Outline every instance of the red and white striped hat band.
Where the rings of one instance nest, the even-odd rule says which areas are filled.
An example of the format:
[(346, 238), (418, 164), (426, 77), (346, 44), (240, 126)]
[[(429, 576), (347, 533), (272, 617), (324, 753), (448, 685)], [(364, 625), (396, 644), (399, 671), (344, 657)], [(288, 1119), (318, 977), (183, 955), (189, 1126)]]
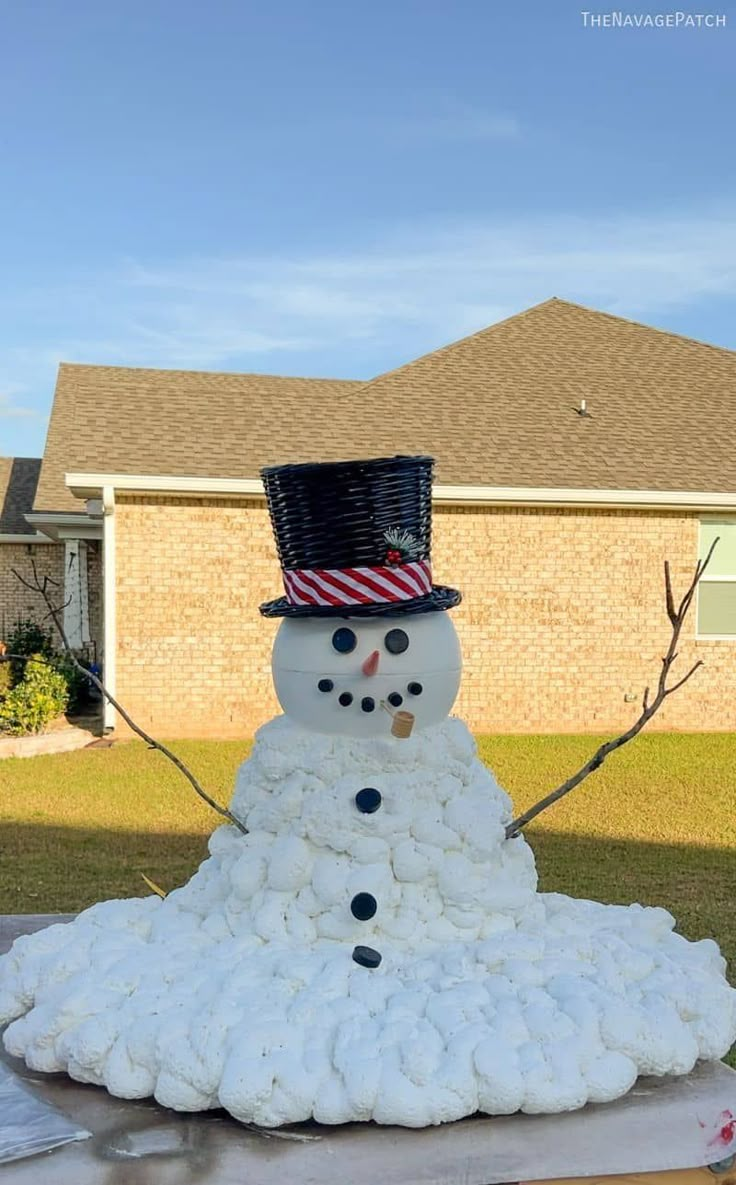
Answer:
[(431, 565), (424, 559), (394, 566), (361, 567), (326, 570), (291, 569), (282, 572), (288, 602), (295, 606), (347, 606), (408, 601), (432, 593)]

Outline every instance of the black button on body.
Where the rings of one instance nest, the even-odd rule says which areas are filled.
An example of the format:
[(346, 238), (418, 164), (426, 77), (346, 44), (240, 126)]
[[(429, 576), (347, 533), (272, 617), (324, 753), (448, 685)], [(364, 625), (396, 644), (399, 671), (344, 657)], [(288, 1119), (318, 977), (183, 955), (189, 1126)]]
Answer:
[(415, 682), (411, 682), (408, 686), (408, 690), (411, 695), (416, 696), (420, 695), (423, 690), (421, 683)]
[(403, 702), (403, 698), (400, 694), (396, 692), (392, 692), (388, 697), (388, 702), (394, 707), (400, 707)]
[(341, 706), (348, 706), (353, 702), (353, 697), (351, 693), (347, 692), (342, 692), (339, 697), (339, 702)]
[(360, 965), (369, 968), (374, 968), (378, 967), (382, 960), (381, 954), (372, 948), (359, 945), (354, 948), (352, 956), (354, 961)]
[(376, 788), (364, 788), (359, 791), (355, 797), (356, 806), (361, 813), (373, 813), (378, 810), (381, 805), (382, 799), (381, 793)]
[(375, 700), (371, 697), (364, 697), (361, 702), (361, 707), (364, 712), (370, 712), (374, 711), (375, 707)]
[(333, 681), (325, 678), (320, 680), (318, 684), (318, 691), (325, 693), (332, 691), (334, 686)]
[(353, 915), (356, 919), (361, 921), (368, 920), (374, 916), (377, 910), (377, 900), (369, 893), (362, 892), (354, 896), (351, 902), (350, 908)]

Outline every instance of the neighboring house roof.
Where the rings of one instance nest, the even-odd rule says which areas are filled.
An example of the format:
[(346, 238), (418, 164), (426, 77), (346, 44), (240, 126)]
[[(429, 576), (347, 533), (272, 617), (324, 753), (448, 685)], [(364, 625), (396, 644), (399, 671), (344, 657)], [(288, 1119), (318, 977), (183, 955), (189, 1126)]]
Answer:
[(60, 367), (35, 505), (36, 511), (79, 511), (83, 508), (63, 484), (66, 471), (97, 471), (154, 475), (257, 477), (261, 466), (298, 453), (301, 441), (309, 440), (319, 453), (321, 439), (329, 433), (335, 404), (361, 382), (337, 380), (95, 366), (63, 363)]
[(16, 458), (0, 457), (0, 534), (16, 534), (35, 535), (35, 528), (30, 527), (24, 518), (24, 514), (32, 509), (41, 467), (41, 460), (34, 458)]
[[(263, 464), (426, 452), (436, 456), (438, 481), (451, 485), (736, 492), (736, 353), (554, 298), (366, 383), (71, 365), (61, 366), (35, 508), (43, 510), (78, 510), (80, 505), (64, 487), (65, 471), (254, 478)], [(586, 400), (588, 416), (577, 414), (582, 400)]]

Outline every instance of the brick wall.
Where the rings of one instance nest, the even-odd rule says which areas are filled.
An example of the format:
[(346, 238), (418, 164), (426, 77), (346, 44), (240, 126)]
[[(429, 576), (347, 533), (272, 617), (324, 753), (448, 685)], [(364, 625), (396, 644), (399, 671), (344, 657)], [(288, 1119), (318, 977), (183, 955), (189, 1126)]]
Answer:
[(12, 572), (14, 568), (29, 579), (32, 579), (31, 558), (35, 559), (39, 577), (48, 576), (61, 583), (63, 579), (64, 553), (63, 544), (42, 544), (0, 543), (0, 640), (8, 635), (17, 620), (30, 619), (41, 622), (47, 612), (40, 596), (24, 588)]
[[(438, 508), (435, 512), (433, 560), (436, 580), (460, 587), (465, 601), (453, 614), (463, 644), (465, 673), (456, 711), (477, 731), (592, 731), (619, 728), (633, 720), (644, 685), (655, 680), (670, 631), (664, 612), (662, 568), (665, 557), (670, 559), (676, 591), (688, 583), (697, 554), (697, 517), (679, 514), (517, 509)], [(277, 623), (259, 617), (258, 603), (280, 594), (280, 578), (267, 514), (261, 502), (121, 497), (116, 508), (118, 551), (118, 694), (135, 717), (164, 736), (246, 736), (278, 710), (270, 681), (270, 649)], [(708, 664), (667, 705), (655, 723), (659, 728), (720, 730), (736, 728), (736, 643), (694, 641), (694, 620), (681, 648), (681, 668), (698, 656)]]
[(244, 736), (277, 711), (270, 678), (270, 648), (278, 622), (265, 621), (258, 612), (259, 603), (279, 594), (280, 576), (268, 517), (262, 502), (246, 501), (118, 497), (116, 508), (117, 571), (117, 689), (120, 700), (138, 722), (169, 736)]
[[(675, 593), (688, 587), (697, 558), (698, 516), (641, 512), (456, 508), (437, 513), (433, 562), (439, 578), (456, 577), (465, 599), (454, 615), (464, 650), (464, 679), (456, 709), (475, 730), (527, 732), (604, 731), (625, 727), (637, 716), (644, 686), (656, 683), (670, 633), (664, 602), (663, 564), (669, 558)], [(698, 657), (706, 664), (689, 685), (670, 698), (650, 728), (715, 730), (736, 728), (736, 642), (696, 642), (694, 609), (683, 634), (677, 669), (684, 673)]]
[[(8, 635), (14, 623), (20, 619), (30, 619), (43, 622), (47, 612), (42, 597), (24, 588), (13, 574), (13, 567), (32, 580), (31, 558), (35, 559), (39, 577), (48, 576), (59, 583), (55, 592), (59, 603), (63, 603), (64, 544), (21, 544), (0, 542), (0, 640)], [(91, 637), (96, 640), (99, 654), (102, 648), (103, 622), (101, 561), (101, 544), (93, 542), (87, 546), (89, 615)]]

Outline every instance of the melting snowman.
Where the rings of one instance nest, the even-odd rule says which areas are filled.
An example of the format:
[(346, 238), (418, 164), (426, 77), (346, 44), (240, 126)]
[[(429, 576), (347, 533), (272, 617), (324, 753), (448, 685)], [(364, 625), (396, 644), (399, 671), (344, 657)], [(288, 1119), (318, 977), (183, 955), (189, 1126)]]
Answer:
[[(366, 1120), (421, 1128), (477, 1113), (558, 1112), (614, 1099), (629, 1090), (639, 1074), (686, 1074), (699, 1059), (719, 1059), (736, 1037), (736, 1000), (715, 942), (686, 942), (664, 909), (611, 906), (538, 892), (532, 853), (523, 837), (505, 839), (511, 801), (477, 757), (474, 741), (461, 721), (449, 716), (460, 682), (460, 650), (449, 612), (460, 593), (432, 583), (430, 563), (431, 459), (401, 457), (360, 462), (276, 467), (263, 471), (286, 595), (261, 607), (264, 615), (282, 617), (273, 654), (274, 683), (284, 713), (263, 727), (239, 772), (231, 809), (249, 833), (224, 825), (210, 837), (210, 855), (189, 882), (165, 897), (103, 902), (73, 921), (18, 940), (0, 963), (0, 1021), (9, 1021), (4, 1045), (36, 1071), (61, 1071), (124, 1098), (153, 1097), (183, 1112), (224, 1107), (237, 1119), (271, 1127), (313, 1119), (329, 1124)], [(401, 711), (414, 723), (409, 737), (392, 727)]]

